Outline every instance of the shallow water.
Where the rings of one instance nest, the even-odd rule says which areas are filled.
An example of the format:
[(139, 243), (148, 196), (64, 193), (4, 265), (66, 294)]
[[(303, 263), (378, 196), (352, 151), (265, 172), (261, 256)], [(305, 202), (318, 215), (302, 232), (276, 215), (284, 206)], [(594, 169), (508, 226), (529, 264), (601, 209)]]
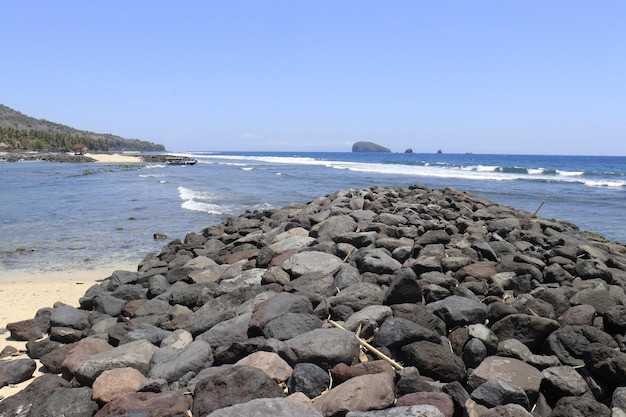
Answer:
[[(236, 153), (194, 152), (185, 154), (198, 158), (198, 164), (191, 166), (169, 166), (161, 164), (127, 164), (109, 163), (73, 164), (38, 162), (2, 163), (0, 169), (0, 272), (14, 271), (41, 272), (105, 267), (112, 264), (134, 264), (150, 252), (156, 252), (171, 239), (180, 238), (248, 210), (278, 208), (290, 202), (303, 203), (341, 189), (366, 187), (374, 185), (405, 186), (418, 183), (434, 188), (452, 187), (477, 194), (498, 203), (534, 212), (544, 202), (538, 215), (573, 222), (585, 230), (601, 234), (612, 240), (626, 242), (626, 157), (511, 156), (491, 155), (317, 153)], [(168, 234), (168, 240), (155, 241), (152, 236), (156, 232)]]

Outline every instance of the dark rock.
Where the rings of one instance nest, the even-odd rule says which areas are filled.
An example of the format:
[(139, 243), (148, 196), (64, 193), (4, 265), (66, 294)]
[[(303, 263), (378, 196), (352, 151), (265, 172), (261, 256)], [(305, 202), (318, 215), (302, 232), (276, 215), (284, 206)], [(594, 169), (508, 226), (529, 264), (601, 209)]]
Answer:
[(394, 349), (416, 341), (427, 341), (437, 343), (440, 341), (440, 336), (435, 332), (411, 321), (407, 319), (401, 318), (390, 317), (382, 323), (375, 335), (373, 343), (374, 346), (382, 346)]
[(558, 400), (549, 417), (611, 417), (611, 410), (603, 404), (598, 402), (591, 398), (587, 397), (563, 397)]
[(330, 377), (327, 371), (312, 363), (299, 363), (294, 366), (292, 374), (287, 383), (289, 393), (301, 392), (309, 398), (312, 399), (322, 394), (330, 385)]
[(487, 306), (471, 299), (455, 295), (453, 295), (443, 300), (431, 303), (427, 305), (428, 310), (445, 321), (448, 329), (453, 329), (455, 327), (484, 322), (487, 315)]
[(621, 386), (626, 384), (626, 353), (622, 352), (617, 349), (608, 347), (607, 345), (600, 343), (592, 343), (583, 351), (583, 360), (586, 366), (595, 377), (602, 382), (608, 385), (615, 386)]
[(530, 410), (530, 405), (528, 397), (522, 388), (515, 386), (500, 379), (490, 379), (475, 389), (470, 395), (472, 399), (478, 403), (490, 408), (497, 406), (508, 404), (517, 404), (522, 406), (525, 410)]
[(584, 364), (583, 358), (583, 354), (592, 343), (599, 343), (611, 348), (617, 348), (618, 346), (611, 336), (596, 328), (591, 326), (583, 326), (578, 325), (574, 326), (566, 326), (555, 331), (548, 336), (544, 347), (547, 353), (556, 355), (563, 364), (573, 366), (579, 366)]
[(40, 339), (46, 334), (50, 326), (50, 319), (53, 309), (51, 308), (45, 308), (37, 311), (36, 316), (32, 319), (9, 323), (6, 326), (7, 330), (11, 333), (11, 338), (20, 341), (27, 341)]
[(517, 339), (528, 346), (532, 351), (538, 351), (541, 347), (545, 339), (554, 331), (560, 327), (557, 321), (541, 317), (525, 314), (511, 314), (494, 323), (491, 329), (500, 340), (511, 339)]
[(15, 394), (0, 401), (0, 417), (24, 417), (33, 416), (36, 414), (29, 414), (31, 409), (34, 404), (38, 405), (43, 403), (57, 388), (68, 388), (72, 385), (68, 381), (56, 375), (49, 374), (45, 374), (40, 377), (34, 379), (24, 390), (20, 391)]
[(281, 397), (285, 395), (280, 386), (261, 370), (248, 366), (236, 366), (216, 372), (201, 380), (195, 387), (194, 394), (193, 415), (198, 417), (207, 415), (216, 410), (233, 405), (245, 403), (255, 399)]
[(440, 335), (446, 335), (446, 323), (440, 318), (434, 315), (425, 305), (419, 304), (404, 304), (395, 304), (391, 305), (394, 317), (403, 318), (407, 319), (422, 326), (437, 332)]
[(269, 321), (263, 325), (262, 332), (266, 338), (274, 338), (280, 340), (286, 340), (291, 339), (299, 335), (318, 328), (321, 328), (323, 323), (319, 318), (310, 314), (294, 313), (287, 313)]
[(92, 417), (99, 407), (97, 403), (92, 400), (92, 390), (88, 387), (69, 388), (59, 387), (50, 393), (42, 402), (33, 404), (28, 415), (36, 416), (49, 417), (65, 416), (70, 417)]
[(26, 347), (28, 355), (31, 359), (38, 359), (62, 345), (60, 342), (53, 341), (48, 338), (38, 340), (31, 340), (26, 343)]
[(15, 384), (23, 382), (31, 378), (36, 368), (36, 362), (31, 359), (16, 359), (12, 360), (0, 360), (0, 388), (10, 384)]
[(449, 382), (457, 380), (464, 380), (466, 375), (466, 369), (462, 360), (451, 352), (449, 348), (435, 343), (424, 341), (410, 343), (401, 348), (401, 358), (406, 365), (413, 366), (419, 369), (421, 374), (444, 382)]
[(400, 269), (393, 274), (393, 278), (385, 295), (383, 301), (384, 305), (389, 305), (407, 303), (421, 303), (422, 299), (422, 291), (418, 281), (417, 276), (411, 269)]
[(591, 326), (596, 315), (596, 311), (594, 307), (590, 305), (578, 305), (571, 307), (567, 310), (557, 319), (561, 326), (576, 325), (582, 325)]
[(565, 366), (557, 366), (544, 369), (542, 372), (543, 379), (541, 389), (549, 399), (557, 399), (562, 397), (575, 396), (590, 396), (591, 392), (583, 377), (571, 367)]

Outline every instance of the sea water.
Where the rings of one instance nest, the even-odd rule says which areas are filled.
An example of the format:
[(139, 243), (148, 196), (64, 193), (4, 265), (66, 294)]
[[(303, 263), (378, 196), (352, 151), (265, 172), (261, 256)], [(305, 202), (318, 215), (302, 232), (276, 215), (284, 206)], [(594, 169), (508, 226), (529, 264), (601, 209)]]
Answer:
[[(479, 195), (497, 203), (533, 212), (541, 206), (539, 216), (572, 222), (584, 230), (602, 235), (608, 239), (626, 243), (626, 157), (444, 154), (364, 153), (325, 153), (188, 152), (177, 154), (195, 157), (199, 162), (191, 167), (154, 163), (98, 163), (76, 164), (37, 162), (0, 163), (0, 273), (60, 271), (109, 267), (121, 264), (135, 264), (150, 252), (158, 252), (163, 245), (175, 238), (183, 239), (188, 232), (200, 233), (202, 229), (249, 210), (279, 208), (290, 202), (303, 203), (342, 189), (375, 186), (404, 186), (419, 184), (434, 188), (452, 187)], [(153, 240), (154, 232), (167, 235), (167, 240)]]

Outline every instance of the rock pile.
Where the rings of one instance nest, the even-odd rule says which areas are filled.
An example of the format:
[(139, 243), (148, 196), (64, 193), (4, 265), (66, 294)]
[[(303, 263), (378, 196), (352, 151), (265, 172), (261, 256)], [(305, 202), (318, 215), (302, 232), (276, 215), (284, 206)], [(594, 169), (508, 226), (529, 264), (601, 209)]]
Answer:
[(626, 293), (626, 247), (587, 236), (572, 224), (540, 218), (454, 189), (434, 190), (416, 185), (406, 188), (376, 187), (341, 191), (303, 205), (293, 204), (277, 210), (247, 213), (165, 245), (159, 254), (147, 255), (136, 272), (117, 271), (84, 294), (78, 308), (60, 305), (38, 311), (33, 319), (7, 325), (13, 338), (26, 341), (29, 358), (1, 361), (0, 385), (30, 378), (38, 358), (47, 372), (22, 391), (0, 402), (0, 416), (329, 416), (455, 416), (626, 416)]

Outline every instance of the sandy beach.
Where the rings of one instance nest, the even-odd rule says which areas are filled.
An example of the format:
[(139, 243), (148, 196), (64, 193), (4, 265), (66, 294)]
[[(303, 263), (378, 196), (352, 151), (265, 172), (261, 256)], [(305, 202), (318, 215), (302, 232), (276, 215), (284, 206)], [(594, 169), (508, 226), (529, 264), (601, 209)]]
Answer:
[(132, 155), (112, 154), (89, 153), (85, 153), (84, 156), (92, 158), (96, 160), (96, 162), (115, 163), (123, 163), (142, 162), (140, 157)]
[[(0, 272), (0, 296), (2, 300), (0, 304), (0, 351), (9, 345), (19, 349), (20, 354), (12, 358), (27, 358), (25, 351), (26, 342), (12, 340), (6, 328), (7, 323), (15, 322), (33, 318), (38, 309), (46, 307), (53, 307), (55, 303), (59, 302), (78, 307), (80, 297), (93, 285), (110, 276), (113, 271), (121, 269), (126, 270), (135, 270), (137, 265), (119, 265), (112, 268), (79, 271), (53, 272), (38, 274)], [(12, 395), (27, 386), (33, 380), (29, 380), (19, 384), (0, 388), (0, 399)], [(38, 369), (34, 375), (38, 375), (41, 373)]]

